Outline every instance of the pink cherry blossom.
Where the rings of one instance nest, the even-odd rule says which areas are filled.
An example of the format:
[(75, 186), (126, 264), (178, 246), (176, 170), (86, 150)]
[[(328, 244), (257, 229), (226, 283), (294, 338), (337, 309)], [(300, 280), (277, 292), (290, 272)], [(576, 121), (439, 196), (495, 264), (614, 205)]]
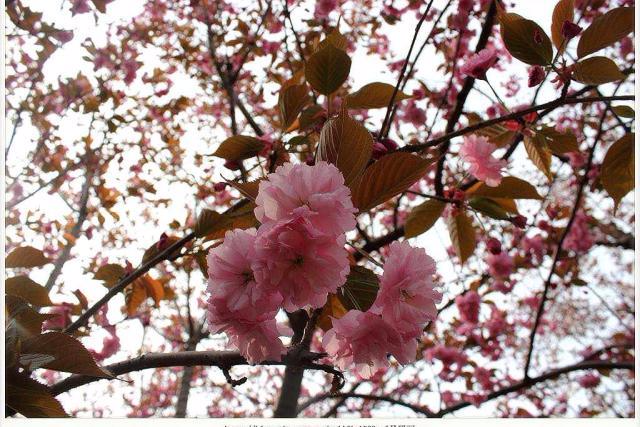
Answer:
[(486, 48), (471, 56), (460, 69), (461, 73), (465, 75), (479, 79), (486, 79), (486, 73), (497, 61), (497, 52), (492, 48)]
[(255, 249), (256, 229), (226, 231), (223, 243), (209, 251), (207, 258), (208, 270), (208, 291), (211, 296), (225, 304), (232, 311), (250, 310), (250, 306), (255, 306), (259, 304), (262, 310), (269, 311), (277, 310), (277, 306), (281, 302), (281, 298), (277, 293), (269, 292), (263, 287), (259, 286), (254, 277), (252, 266), (256, 259)]
[(594, 244), (594, 239), (589, 226), (589, 221), (590, 217), (580, 210), (576, 215), (575, 219), (569, 232), (566, 237), (563, 247), (566, 249), (571, 250), (577, 253), (583, 253), (588, 251)]
[[(357, 374), (366, 379), (374, 375), (378, 369), (388, 366), (387, 354), (392, 353), (402, 363), (407, 363), (412, 360), (402, 347), (402, 340), (399, 333), (379, 316), (370, 312), (363, 312), (352, 309), (341, 318), (332, 320), (333, 328), (326, 333), (323, 339), (323, 347), (334, 360), (337, 366), (344, 370), (354, 363)], [(415, 358), (415, 350), (412, 356)]]
[(460, 155), (465, 162), (469, 165), (470, 173), (479, 180), (485, 182), (487, 186), (495, 187), (499, 185), (502, 179), (501, 170), (508, 164), (505, 160), (495, 158), (492, 154), (497, 147), (489, 142), (487, 137), (471, 135), (465, 137), (464, 142), (460, 149)]
[(468, 291), (463, 295), (459, 295), (455, 300), (456, 305), (460, 313), (461, 319), (465, 322), (475, 324), (477, 323), (479, 318), (480, 304), (481, 300), (479, 295), (474, 291)]
[(587, 388), (593, 388), (597, 387), (600, 383), (601, 380), (599, 375), (598, 374), (594, 374), (588, 373), (578, 379), (578, 382), (582, 387)]
[(305, 206), (294, 209), (289, 218), (275, 223), (264, 224), (260, 227), (256, 241), (256, 261), (254, 265), (254, 273), (258, 282), (280, 293), (283, 298), (283, 307), (290, 312), (307, 306), (318, 308), (325, 304), (328, 293), (334, 292), (345, 283), (349, 268), (344, 234), (337, 236), (322, 234), (315, 226), (320, 215)]
[(489, 272), (493, 278), (507, 278), (511, 273), (514, 267), (514, 263), (512, 257), (504, 251), (497, 255), (491, 254), (488, 255), (486, 260), (489, 266)]
[(263, 223), (285, 219), (292, 214), (296, 208), (306, 206), (315, 216), (313, 220), (314, 226), (326, 234), (337, 236), (354, 228), (356, 223), (354, 215), (357, 211), (353, 206), (350, 195), (350, 191), (344, 184), (344, 178), (336, 167), (322, 160), (313, 165), (287, 163), (279, 167), (263, 181), (260, 183), (255, 212), (256, 218)]
[(430, 320), (435, 320), (437, 315), (436, 304), (440, 302), (442, 297), (433, 282), (433, 276), (436, 272), (435, 263), (422, 248), (414, 248), (406, 242), (395, 242), (390, 245), (388, 256), (383, 266), (384, 270), (380, 283), (378, 295), (371, 309), (372, 312), (382, 315), (383, 319), (393, 325), (401, 334), (416, 337), (422, 330), (425, 323)]

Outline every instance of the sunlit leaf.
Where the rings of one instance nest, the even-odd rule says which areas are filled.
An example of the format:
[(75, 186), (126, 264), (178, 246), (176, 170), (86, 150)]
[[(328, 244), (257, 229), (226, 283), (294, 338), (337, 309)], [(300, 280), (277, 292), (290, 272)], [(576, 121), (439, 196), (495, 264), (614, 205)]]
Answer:
[(452, 245), (461, 263), (464, 264), (469, 257), (473, 254), (476, 246), (476, 232), (471, 220), (464, 211), (454, 215), (450, 216), (447, 220), (448, 229)]
[(447, 203), (434, 199), (430, 199), (412, 209), (407, 218), (404, 229), (406, 238), (415, 237), (429, 230), (437, 221), (440, 217)]
[(613, 44), (626, 36), (634, 30), (635, 12), (635, 7), (619, 7), (610, 10), (603, 15), (596, 17), (588, 28), (584, 30), (579, 40), (577, 50), (578, 58), (581, 58)]
[(384, 156), (367, 168), (352, 193), (352, 198), (355, 206), (361, 211), (366, 211), (382, 203), (404, 191), (425, 175), (431, 162), (420, 157), (404, 152), (396, 152)]
[(574, 0), (560, 0), (556, 5), (552, 14), (551, 35), (552, 40), (557, 49), (563, 51), (566, 47), (566, 43), (564, 43), (564, 37), (562, 33), (562, 28), (565, 21), (573, 22), (574, 12)]
[(126, 272), (125, 268), (118, 264), (105, 264), (98, 269), (94, 275), (94, 280), (99, 280), (104, 282), (103, 284), (108, 288), (115, 286), (125, 274)]
[(364, 126), (357, 121), (350, 117), (343, 111), (336, 117), (326, 122), (321, 131), (317, 155), (319, 160), (324, 160), (335, 165), (342, 173), (344, 177), (346, 185), (351, 184), (363, 171), (371, 157), (373, 145), (373, 139), (371, 135)]
[(111, 374), (98, 366), (90, 352), (76, 339), (67, 334), (59, 332), (47, 332), (40, 335), (36, 335), (22, 341), (22, 345), (21, 350), (22, 354), (44, 354), (53, 356), (55, 359), (41, 366), (45, 368), (59, 371), (105, 378), (113, 378)]
[(27, 276), (22, 275), (20, 276), (12, 277), (5, 280), (5, 293), (9, 295), (13, 295), (21, 298), (33, 305), (38, 307), (49, 306), (53, 305), (49, 297), (47, 289), (32, 280)]
[(305, 65), (305, 76), (307, 81), (315, 90), (324, 95), (328, 95), (334, 92), (347, 80), (351, 66), (351, 60), (347, 54), (342, 50), (335, 47), (331, 44), (327, 44), (312, 55), (307, 61)]
[(503, 177), (499, 185), (495, 187), (488, 186), (484, 183), (478, 183), (467, 191), (467, 194), (477, 196), (494, 198), (517, 199), (542, 199), (542, 197), (530, 183), (519, 178), (511, 176)]
[(615, 62), (608, 58), (600, 56), (596, 56), (594, 57), (590, 57), (579, 62), (575, 66), (573, 74), (574, 79), (584, 84), (595, 85), (603, 84), (624, 79), (626, 77), (619, 69)]
[[(391, 100), (394, 90), (394, 86), (384, 83), (376, 82), (365, 85), (357, 91), (347, 96), (345, 102), (347, 108), (354, 109), (365, 109), (386, 108)], [(398, 102), (411, 97), (411, 96), (399, 91), (398, 91), (394, 99), (394, 102)]]
[(51, 262), (44, 254), (42, 251), (30, 246), (22, 246), (14, 249), (5, 259), (5, 268), (27, 268), (40, 267)]
[(521, 61), (531, 65), (546, 65), (550, 64), (553, 58), (553, 51), (550, 39), (539, 25), (533, 21), (512, 13), (507, 13), (501, 16), (500, 23), (501, 35), (506, 48), (512, 56)]
[(551, 169), (552, 152), (547, 145), (545, 138), (542, 136), (537, 134), (533, 137), (525, 136), (524, 141), (524, 145), (529, 158), (538, 169), (544, 173), (549, 180), (552, 178)]
[(605, 156), (602, 166), (600, 178), (604, 187), (607, 192), (614, 200), (616, 210), (622, 198), (634, 188), (635, 184), (635, 151), (634, 147), (635, 133), (627, 133), (610, 147)]
[(255, 156), (263, 150), (264, 146), (264, 142), (257, 138), (244, 135), (235, 135), (223, 141), (213, 155), (230, 161), (237, 161), (247, 159)]
[(300, 85), (292, 85), (283, 87), (280, 91), (278, 104), (280, 112), (282, 129), (288, 129), (298, 116), (304, 107), (308, 104), (311, 99), (309, 95), (309, 90), (305, 83)]

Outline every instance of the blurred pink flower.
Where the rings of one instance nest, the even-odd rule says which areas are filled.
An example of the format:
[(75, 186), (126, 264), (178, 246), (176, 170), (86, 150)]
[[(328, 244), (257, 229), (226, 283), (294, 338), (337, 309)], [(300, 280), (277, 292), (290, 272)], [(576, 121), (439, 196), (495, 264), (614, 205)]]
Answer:
[(486, 260), (489, 266), (489, 272), (493, 278), (507, 278), (511, 273), (514, 267), (514, 263), (512, 257), (504, 251), (499, 254), (495, 255), (493, 254), (489, 254)]
[(497, 147), (489, 142), (487, 138), (482, 136), (471, 135), (464, 138), (464, 142), (460, 149), (460, 155), (465, 162), (469, 164), (471, 174), (480, 181), (484, 181), (488, 186), (495, 187), (499, 185), (502, 178), (501, 171), (507, 164), (505, 160), (495, 158), (492, 154)]
[(345, 283), (349, 268), (344, 233), (338, 236), (322, 234), (315, 226), (320, 215), (304, 206), (294, 209), (289, 218), (273, 223), (263, 224), (259, 229), (256, 244), (256, 261), (254, 265), (255, 278), (262, 285), (278, 291), (283, 296), (283, 307), (290, 312), (308, 306), (319, 308), (325, 304), (328, 293), (334, 292)]
[(383, 266), (384, 271), (380, 281), (380, 286), (377, 297), (371, 309), (372, 313), (381, 314), (385, 321), (393, 325), (404, 336), (414, 338), (420, 334), (427, 321), (435, 319), (437, 315), (436, 304), (440, 302), (442, 297), (433, 282), (433, 276), (436, 272), (434, 260), (426, 254), (425, 250), (421, 248), (414, 248), (406, 242), (395, 242), (391, 244), (389, 254)]
[(314, 215), (313, 221), (314, 227), (329, 235), (337, 236), (354, 228), (356, 223), (354, 215), (357, 211), (353, 206), (349, 190), (344, 184), (344, 178), (336, 167), (322, 160), (312, 166), (288, 163), (281, 166), (265, 180), (260, 182), (255, 211), (256, 218), (262, 223), (281, 220), (293, 215), (296, 208), (304, 206)]
[(460, 295), (456, 297), (455, 302), (460, 314), (461, 318), (464, 322), (475, 324), (478, 322), (479, 318), (480, 306), (481, 300), (479, 295), (474, 291), (467, 291), (464, 295)]
[(497, 52), (492, 48), (485, 48), (476, 54), (472, 55), (463, 65), (460, 70), (462, 74), (479, 79), (486, 79), (486, 73), (497, 61)]

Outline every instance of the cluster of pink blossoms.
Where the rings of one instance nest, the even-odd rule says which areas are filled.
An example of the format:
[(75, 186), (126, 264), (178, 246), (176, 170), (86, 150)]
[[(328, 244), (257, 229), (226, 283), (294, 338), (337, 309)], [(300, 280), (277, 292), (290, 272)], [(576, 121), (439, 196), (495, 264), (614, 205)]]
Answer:
[(349, 189), (345, 186), (343, 177), (336, 167), (325, 162), (319, 162), (313, 166), (289, 163), (281, 166), (259, 185), (255, 214), (262, 225), (257, 229), (227, 231), (223, 243), (210, 251), (207, 258), (209, 279), (208, 322), (211, 333), (226, 332), (231, 342), (249, 362), (256, 363), (266, 360), (280, 360), (285, 351), (276, 323), (275, 316), (280, 308), (290, 311), (306, 308), (320, 308), (325, 304), (328, 294), (334, 292), (345, 283), (349, 270), (348, 254), (345, 248), (345, 233), (355, 227), (355, 209), (351, 201)]
[(465, 162), (469, 165), (469, 170), (472, 175), (479, 180), (485, 182), (487, 186), (495, 187), (499, 185), (502, 179), (501, 170), (506, 167), (507, 163), (504, 159), (498, 159), (493, 156), (493, 152), (498, 148), (493, 144), (489, 142), (488, 138), (481, 136), (472, 135), (464, 137), (464, 142), (460, 149), (460, 155)]
[(342, 370), (355, 363), (357, 373), (364, 378), (369, 378), (382, 368), (388, 366), (387, 355), (391, 354), (401, 363), (408, 363), (416, 359), (417, 342), (427, 322), (436, 318), (437, 314), (436, 305), (441, 299), (441, 294), (435, 287), (432, 278), (436, 271), (433, 259), (428, 256), (423, 249), (411, 247), (407, 242), (394, 242), (391, 246), (384, 268), (377, 297), (370, 309), (366, 312), (352, 310), (341, 318), (332, 320), (333, 328), (326, 333), (323, 340), (323, 347)]

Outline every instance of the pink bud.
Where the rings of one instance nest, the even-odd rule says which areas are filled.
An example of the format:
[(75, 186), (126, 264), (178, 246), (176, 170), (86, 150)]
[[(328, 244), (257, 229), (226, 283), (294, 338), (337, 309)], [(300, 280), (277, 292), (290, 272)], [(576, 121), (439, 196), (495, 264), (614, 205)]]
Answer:
[(496, 255), (500, 254), (502, 250), (500, 241), (495, 238), (490, 238), (486, 243), (486, 245), (488, 249), (492, 254)]
[(224, 191), (227, 185), (227, 183), (223, 182), (219, 182), (215, 184), (214, 185), (214, 189), (217, 193), (218, 192)]
[(545, 77), (545, 73), (543, 67), (537, 65), (529, 68), (528, 83), (528, 87), (533, 87), (539, 85), (543, 81)]
[(523, 229), (525, 228), (527, 224), (527, 218), (521, 215), (517, 215), (516, 217), (512, 218), (512, 224), (521, 229)]

